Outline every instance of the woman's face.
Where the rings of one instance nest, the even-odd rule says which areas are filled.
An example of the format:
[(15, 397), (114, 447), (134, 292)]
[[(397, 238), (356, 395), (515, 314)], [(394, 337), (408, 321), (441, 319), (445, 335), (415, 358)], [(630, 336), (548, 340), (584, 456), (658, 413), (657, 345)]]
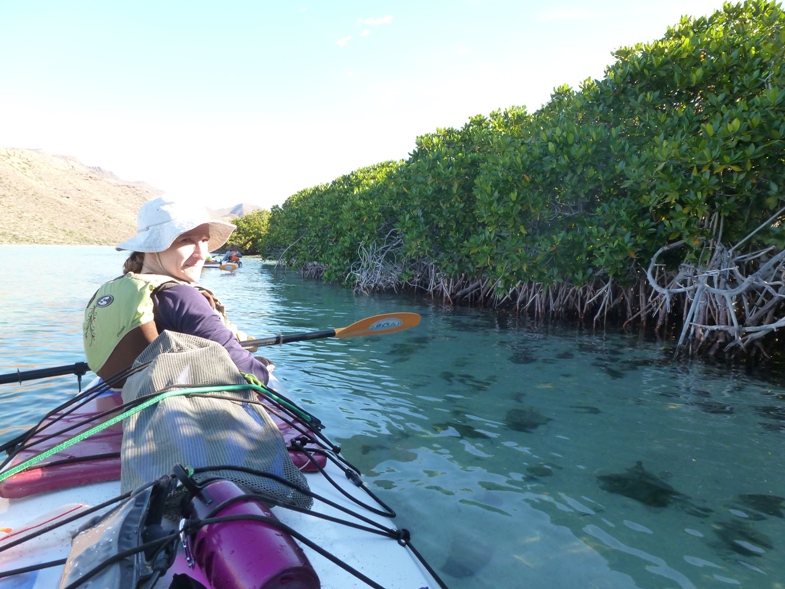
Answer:
[(177, 237), (168, 249), (158, 254), (158, 258), (166, 273), (175, 278), (191, 283), (196, 282), (200, 277), (204, 262), (209, 253), (208, 244), (210, 236), (208, 224), (203, 224)]

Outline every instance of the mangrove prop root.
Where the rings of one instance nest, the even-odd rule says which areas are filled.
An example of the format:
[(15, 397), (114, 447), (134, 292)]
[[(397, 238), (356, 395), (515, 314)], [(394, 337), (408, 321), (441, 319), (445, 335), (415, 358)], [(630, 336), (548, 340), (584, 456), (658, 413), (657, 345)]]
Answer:
[[(624, 284), (598, 274), (584, 284), (520, 282), (500, 291), (502, 279), (483, 276), (447, 276), (431, 259), (410, 260), (404, 255), (402, 239), (392, 230), (382, 239), (358, 247), (358, 259), (345, 277), (357, 292), (418, 290), (447, 305), (459, 304), (498, 307), (513, 307), (518, 315), (523, 314), (537, 321), (558, 319), (590, 321), (595, 328), (614, 320), (629, 328), (637, 323), (644, 327), (652, 324), (654, 331), (663, 335), (671, 323), (680, 327), (675, 355), (701, 355), (728, 359), (745, 356), (764, 358), (769, 355), (761, 340), (785, 325), (782, 304), (785, 298), (785, 252), (770, 246), (741, 252), (739, 246), (745, 242), (749, 248), (751, 234), (729, 249), (715, 237), (706, 240), (696, 260), (692, 257), (673, 268), (658, 262), (667, 252), (672, 260), (686, 244), (680, 241), (665, 245), (656, 252), (645, 271), (641, 269)], [(323, 265), (311, 263), (301, 266), (304, 277), (320, 278), (326, 269)], [(712, 218), (707, 227), (721, 237), (723, 224)], [(776, 214), (768, 225), (780, 222)]]

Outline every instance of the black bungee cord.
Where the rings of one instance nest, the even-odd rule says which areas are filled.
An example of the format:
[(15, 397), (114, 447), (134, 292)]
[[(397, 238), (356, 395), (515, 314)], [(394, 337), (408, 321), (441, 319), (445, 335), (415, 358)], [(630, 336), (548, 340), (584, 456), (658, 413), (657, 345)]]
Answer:
[[(51, 427), (87, 403), (110, 390), (114, 385), (124, 380), (133, 374), (145, 368), (149, 363), (128, 368), (69, 399), (57, 407), (49, 411), (37, 424), (18, 436), (0, 445), (0, 452), (7, 452), (8, 456), (0, 464), (0, 469), (4, 468), (14, 457), (19, 452), (33, 446), (24, 446), (33, 436), (42, 432)], [(99, 417), (103, 417), (117, 411), (118, 408), (103, 413), (97, 416), (93, 415), (86, 421), (60, 430), (55, 434), (41, 438), (35, 443), (41, 443), (47, 441), (55, 436), (82, 426)], [(57, 418), (53, 419), (56, 414)]]
[[(308, 425), (288, 420), (277, 412), (271, 411), (268, 405), (260, 401), (251, 401), (209, 393), (201, 394), (195, 392), (194, 396), (258, 405), (271, 412), (298, 431), (303, 434), (303, 439), (298, 438), (291, 440), (288, 449), (304, 454), (320, 473), (334, 488), (348, 499), (359, 506), (375, 514), (390, 518), (396, 517), (395, 511), (374, 494), (362, 481), (360, 471), (343, 457), (336, 454), (333, 449), (337, 447), (328, 440), (323, 434), (317, 434), (320, 439), (326, 440), (329, 447), (325, 448), (321, 441), (311, 438), (308, 433), (317, 433), (312, 430), (304, 431), (298, 425), (308, 428)], [(361, 501), (356, 497), (350, 494), (331, 477), (314, 458), (312, 454), (320, 454), (335, 464), (355, 486), (364, 490), (382, 509), (378, 509)], [(306, 443), (320, 444), (324, 448), (305, 448)]]
[[(221, 470), (234, 470), (271, 479), (282, 484), (366, 523), (369, 527), (350, 521), (282, 502), (274, 498), (258, 492), (240, 496), (230, 499), (212, 511), (211, 515), (220, 511), (227, 505), (246, 498), (255, 498), (270, 506), (277, 506), (328, 521), (370, 533), (383, 536), (396, 541), (399, 545), (412, 551), (412, 553), (438, 584), (441, 589), (449, 589), (434, 569), (412, 544), (410, 532), (406, 529), (391, 528), (344, 507), (308, 489), (302, 488), (282, 477), (272, 474), (244, 467), (239, 467), (231, 465), (220, 465), (193, 469), (192, 475)], [(323, 553), (324, 549), (320, 547), (297, 532), (280, 523), (271, 522), (265, 522), (280, 527), (310, 547), (346, 570), (352, 572), (338, 563), (339, 559), (332, 554), (330, 558)], [(244, 518), (254, 520), (263, 516), (236, 515), (224, 521), (232, 521)], [(216, 523), (223, 518), (215, 518)], [(357, 577), (366, 582), (362, 577)], [(378, 586), (372, 583), (372, 587)]]

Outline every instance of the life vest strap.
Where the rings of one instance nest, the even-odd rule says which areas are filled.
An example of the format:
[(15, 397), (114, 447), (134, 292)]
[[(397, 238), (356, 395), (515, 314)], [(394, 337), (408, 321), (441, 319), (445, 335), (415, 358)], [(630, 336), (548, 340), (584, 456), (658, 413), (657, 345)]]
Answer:
[[(116, 374), (130, 367), (136, 359), (159, 334), (154, 321), (150, 321), (131, 330), (122, 338), (103, 365), (96, 373), (105, 381)], [(126, 380), (113, 385), (120, 389)]]

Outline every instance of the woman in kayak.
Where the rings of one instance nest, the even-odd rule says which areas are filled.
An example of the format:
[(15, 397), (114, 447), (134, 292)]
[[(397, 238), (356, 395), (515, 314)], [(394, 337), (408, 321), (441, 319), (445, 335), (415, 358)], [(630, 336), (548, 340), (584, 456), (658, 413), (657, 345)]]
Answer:
[(238, 263), (242, 255), (236, 248), (232, 248), (225, 253), (222, 259), (223, 262), (227, 262)]
[(131, 366), (138, 355), (164, 330), (179, 332), (215, 341), (225, 347), (239, 371), (253, 374), (266, 384), (268, 380), (268, 371), (264, 365), (239, 343), (248, 338), (228, 321), (222, 304), (209, 290), (195, 285), (208, 254), (224, 245), (235, 228), (232, 224), (211, 219), (205, 208), (165, 196), (161, 196), (142, 205), (139, 211), (137, 235), (118, 245), (116, 249), (132, 252), (123, 265), (124, 275), (101, 285), (86, 307), (83, 326), (83, 341), (88, 363), (91, 369), (105, 380)]

